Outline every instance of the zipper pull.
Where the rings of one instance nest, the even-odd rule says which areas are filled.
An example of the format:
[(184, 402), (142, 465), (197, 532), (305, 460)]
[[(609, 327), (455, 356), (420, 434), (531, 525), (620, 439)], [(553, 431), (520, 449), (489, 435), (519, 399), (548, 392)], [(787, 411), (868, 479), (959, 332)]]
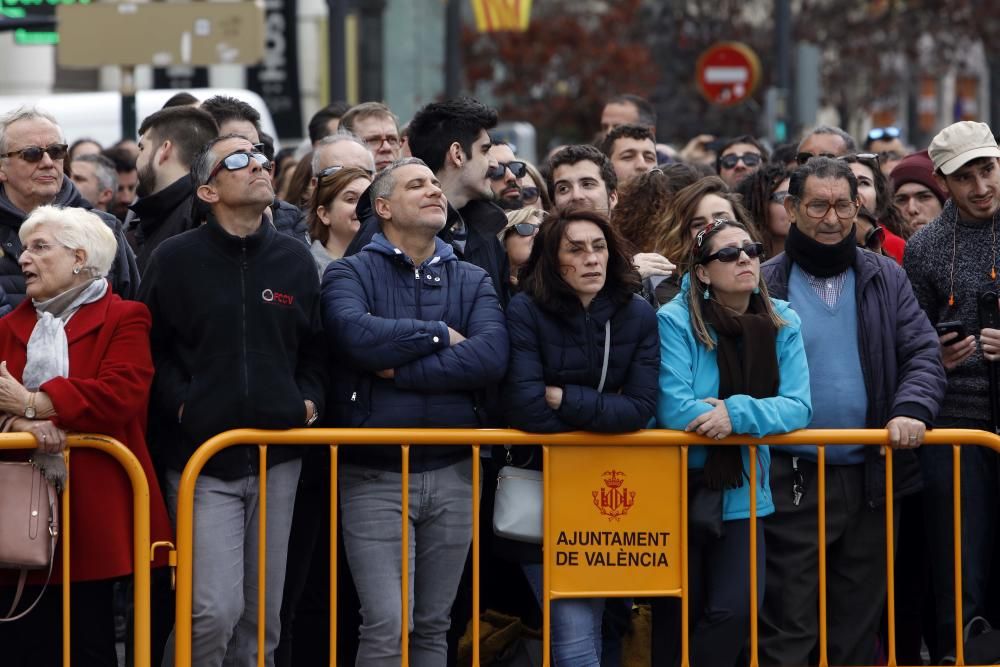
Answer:
[(351, 402), (356, 402), (357, 398), (357, 392), (355, 391), (356, 392), (352, 392), (350, 399)]
[(414, 270), (415, 279), (419, 281), (420, 279), (420, 271), (418, 267), (417, 266)]

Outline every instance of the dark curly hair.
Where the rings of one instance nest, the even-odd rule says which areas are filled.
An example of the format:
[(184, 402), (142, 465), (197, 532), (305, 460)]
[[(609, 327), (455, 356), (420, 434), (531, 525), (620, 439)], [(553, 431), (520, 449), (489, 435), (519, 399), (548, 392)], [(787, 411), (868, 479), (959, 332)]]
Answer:
[(627, 303), (641, 287), (640, 277), (635, 269), (620, 237), (603, 213), (587, 209), (576, 209), (558, 213), (546, 220), (535, 237), (530, 256), (519, 272), (518, 281), (521, 290), (530, 296), (545, 310), (558, 315), (569, 316), (579, 311), (580, 305), (579, 297), (562, 276), (559, 261), (559, 250), (567, 228), (573, 222), (585, 221), (595, 224), (604, 234), (608, 250), (608, 264), (606, 270), (606, 281), (601, 293), (614, 302), (620, 304)]
[(635, 178), (621, 189), (617, 205), (611, 213), (612, 223), (621, 236), (631, 244), (636, 252), (653, 252), (659, 238), (666, 234), (666, 223), (670, 205), (677, 192), (698, 180), (700, 176), (697, 171), (681, 162), (661, 168), (656, 168)]
[(763, 243), (768, 257), (773, 257), (774, 238), (770, 230), (770, 225), (768, 220), (770, 200), (780, 183), (790, 176), (782, 164), (770, 164), (740, 180), (735, 191), (742, 196), (744, 206), (755, 224)]

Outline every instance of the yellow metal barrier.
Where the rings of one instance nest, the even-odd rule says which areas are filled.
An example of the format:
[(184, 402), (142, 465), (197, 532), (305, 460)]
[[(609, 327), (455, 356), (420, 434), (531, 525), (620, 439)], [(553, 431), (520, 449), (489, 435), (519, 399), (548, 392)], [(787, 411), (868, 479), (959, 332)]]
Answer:
[[(687, 605), (687, 449), (689, 445), (751, 445), (750, 488), (756, 488), (756, 447), (760, 445), (791, 445), (818, 444), (818, 544), (825, 544), (825, 445), (883, 445), (886, 458), (886, 489), (892, 488), (892, 452), (886, 430), (804, 430), (785, 435), (757, 439), (738, 435), (719, 442), (677, 431), (651, 430), (628, 434), (610, 435), (577, 432), (545, 435), (498, 429), (467, 430), (451, 429), (302, 429), (271, 431), (243, 429), (226, 432), (209, 440), (193, 454), (182, 474), (178, 498), (177, 523), (176, 667), (191, 667), (191, 621), (193, 574), (193, 518), (195, 481), (208, 460), (220, 450), (237, 445), (258, 445), (261, 471), (259, 541), (260, 562), (258, 640), (263, 645), (265, 584), (266, 461), (268, 445), (328, 446), (331, 454), (330, 483), (330, 665), (336, 664), (336, 557), (337, 449), (339, 445), (401, 445), (402, 551), (404, 563), (408, 558), (409, 446), (436, 445), (470, 446), (472, 451), (473, 555), (473, 665), (479, 665), (479, 457), (481, 445), (529, 445), (542, 443), (545, 481), (544, 527), (546, 551), (551, 550), (553, 540), (550, 510), (553, 489), (549, 479), (551, 449), (563, 447), (681, 447), (680, 502), (681, 506), (680, 549), (681, 589), (646, 591), (646, 595), (678, 594), (682, 599), (682, 665), (689, 665), (688, 647), (689, 617)], [(983, 431), (956, 429), (927, 431), (924, 446), (953, 446), (954, 585), (955, 589), (956, 665), (964, 665), (962, 597), (960, 445), (978, 445), (1000, 451), (1000, 437)], [(896, 667), (893, 526), (894, 503), (890, 492), (885, 503), (886, 522), (887, 610), (889, 619), (888, 666)], [(759, 666), (757, 633), (756, 494), (750, 493), (750, 580), (751, 666)], [(819, 549), (819, 666), (828, 666), (826, 618), (826, 549)], [(544, 562), (543, 642), (546, 647), (545, 665), (549, 665), (550, 601), (557, 598), (550, 590), (551, 564), (547, 555)], [(408, 618), (408, 567), (401, 568), (402, 619)], [(641, 595), (641, 590), (601, 590), (604, 597)], [(408, 664), (408, 640), (405, 622), (401, 640), (403, 666)], [(258, 665), (264, 666), (264, 652), (258, 651)], [(584, 595), (565, 594), (560, 597), (580, 597)], [(137, 614), (139, 588), (137, 571)]]
[[(64, 667), (70, 667), (70, 601), (71, 593), (70, 570), (70, 538), (71, 522), (69, 502), (73, 477), (71, 466), (73, 449), (88, 448), (103, 452), (116, 460), (125, 471), (131, 482), (133, 498), (134, 626), (134, 645), (133, 666), (138, 667), (150, 667), (150, 564), (151, 560), (150, 541), (150, 504), (149, 485), (141, 465), (132, 452), (117, 440), (102, 435), (70, 434), (67, 439), (65, 457), (68, 474), (66, 485), (61, 495), (60, 535), (62, 562), (62, 647)], [(35, 449), (37, 444), (33, 436), (26, 433), (0, 433), (0, 450)]]

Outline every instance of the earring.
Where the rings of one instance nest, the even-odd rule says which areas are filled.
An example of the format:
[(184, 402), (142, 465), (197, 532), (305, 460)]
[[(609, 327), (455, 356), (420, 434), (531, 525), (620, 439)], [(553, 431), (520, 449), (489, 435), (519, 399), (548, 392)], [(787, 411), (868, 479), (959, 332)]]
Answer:
[(73, 272), (74, 274), (78, 274), (81, 272), (81, 268), (79, 267), (74, 267)]
[(706, 287), (703, 293), (703, 299), (707, 301), (708, 300), (710, 299), (710, 295), (709, 286), (706, 286)]
[(758, 286), (753, 289), (753, 294), (757, 295), (760, 294), (760, 290), (759, 286)]

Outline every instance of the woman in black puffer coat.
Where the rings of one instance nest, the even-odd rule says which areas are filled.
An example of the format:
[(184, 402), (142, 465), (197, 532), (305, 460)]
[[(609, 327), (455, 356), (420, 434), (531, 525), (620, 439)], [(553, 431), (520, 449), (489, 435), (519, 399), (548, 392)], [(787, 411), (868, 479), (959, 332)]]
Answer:
[[(651, 306), (637, 294), (640, 280), (606, 216), (592, 211), (571, 211), (543, 222), (518, 283), (523, 290), (512, 299), (507, 312), (511, 354), (503, 393), (507, 420), (513, 427), (528, 431), (549, 433), (579, 430), (614, 433), (643, 429), (654, 415), (658, 388), (659, 346), (655, 314)], [(603, 599), (565, 599), (552, 602), (552, 656), (557, 667), (600, 665)], [(540, 546), (498, 539), (496, 548), (519, 561), (540, 602), (541, 598), (542, 567)], [(539, 447), (509, 450), (514, 463), (537, 469), (542, 466)], [(611, 336), (605, 370), (605, 348), (608, 332)], [(494, 448), (495, 454), (507, 458), (504, 448)]]

